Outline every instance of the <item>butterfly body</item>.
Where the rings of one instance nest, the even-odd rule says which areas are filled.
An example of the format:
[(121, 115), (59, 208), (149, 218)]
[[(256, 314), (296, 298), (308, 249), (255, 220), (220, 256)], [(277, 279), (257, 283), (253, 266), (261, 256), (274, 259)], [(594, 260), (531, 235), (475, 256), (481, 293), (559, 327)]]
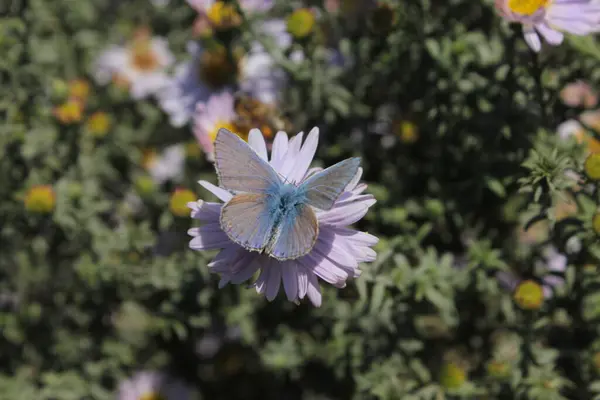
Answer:
[(306, 179), (299, 185), (285, 182), (269, 164), (264, 160), (245, 142), (236, 135), (222, 128), (215, 139), (215, 163), (221, 186), (236, 194), (222, 208), (220, 218), (221, 227), (231, 240), (248, 250), (264, 253), (278, 260), (285, 260), (298, 258), (310, 252), (316, 242), (319, 230), (317, 217), (312, 207), (324, 210), (329, 210), (358, 170), (360, 159), (354, 158), (345, 160)]

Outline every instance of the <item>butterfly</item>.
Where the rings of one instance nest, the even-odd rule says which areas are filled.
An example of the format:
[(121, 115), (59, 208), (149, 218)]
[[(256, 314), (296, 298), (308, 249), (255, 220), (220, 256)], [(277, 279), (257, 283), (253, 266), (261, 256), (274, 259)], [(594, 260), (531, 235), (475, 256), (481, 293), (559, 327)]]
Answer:
[(235, 194), (222, 208), (220, 216), (220, 226), (229, 239), (248, 250), (264, 253), (280, 261), (298, 258), (309, 253), (317, 240), (319, 229), (317, 217), (313, 209), (329, 210), (358, 171), (361, 158), (349, 158), (311, 176), (298, 185), (286, 181), (242, 139), (222, 127), (215, 138), (215, 164), (220, 186)]

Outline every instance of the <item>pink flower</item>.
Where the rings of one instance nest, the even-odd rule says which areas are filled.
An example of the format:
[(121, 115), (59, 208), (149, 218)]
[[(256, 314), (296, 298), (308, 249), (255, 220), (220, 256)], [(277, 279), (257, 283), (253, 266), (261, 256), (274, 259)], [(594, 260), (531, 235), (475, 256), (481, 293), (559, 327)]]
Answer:
[(236, 129), (233, 125), (236, 116), (235, 107), (235, 100), (233, 94), (228, 91), (223, 91), (218, 93), (211, 95), (206, 103), (198, 103), (193, 118), (193, 132), (200, 145), (205, 153), (208, 160), (213, 161), (213, 155), (214, 147), (213, 143), (220, 128), (225, 128), (236, 133)]
[[(253, 287), (270, 301), (275, 298), (283, 281), (283, 288), (289, 300), (296, 302), (307, 296), (316, 307), (320, 306), (322, 300), (318, 278), (338, 288), (344, 288), (347, 280), (360, 276), (359, 263), (375, 261), (376, 253), (371, 248), (379, 241), (375, 236), (347, 227), (362, 218), (376, 201), (372, 195), (363, 194), (368, 185), (359, 183), (362, 173), (361, 168), (329, 211), (315, 210), (319, 225), (319, 235), (311, 252), (299, 258), (283, 261), (279, 261), (264, 254), (249, 251), (230, 241), (226, 233), (222, 231), (219, 220), (222, 204), (200, 200), (187, 204), (192, 210), (192, 217), (201, 221), (202, 225), (187, 232), (194, 238), (190, 241), (190, 248), (197, 251), (222, 249), (209, 265), (211, 271), (220, 275), (220, 288), (228, 283), (239, 284), (249, 279), (259, 270), (260, 274)], [(304, 145), (301, 144), (303, 136), (302, 132), (290, 140), (285, 132), (278, 132), (274, 140), (270, 160), (262, 133), (257, 128), (250, 131), (249, 145), (287, 181), (298, 184), (320, 169), (309, 169), (318, 144), (318, 129), (314, 128), (308, 135)], [(230, 192), (205, 181), (199, 181), (201, 185), (225, 203), (234, 196)]]

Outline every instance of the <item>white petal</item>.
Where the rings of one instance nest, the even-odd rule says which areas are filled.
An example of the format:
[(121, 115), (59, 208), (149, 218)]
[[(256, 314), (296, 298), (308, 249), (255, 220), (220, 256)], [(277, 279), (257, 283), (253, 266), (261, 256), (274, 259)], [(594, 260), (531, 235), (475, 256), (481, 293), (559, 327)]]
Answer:
[(309, 133), (304, 144), (299, 152), (292, 169), (287, 177), (292, 182), (299, 182), (305, 175), (312, 161), (317, 149), (319, 135), (319, 131), (318, 127), (314, 127)]
[(267, 149), (265, 141), (263, 135), (259, 129), (254, 128), (250, 130), (248, 140), (249, 145), (252, 147), (263, 160), (268, 161)]
[(271, 160), (271, 164), (275, 170), (279, 171), (284, 162), (285, 158), (288, 148), (288, 138), (286, 133), (282, 131), (278, 131), (275, 137), (272, 147)]
[(203, 187), (209, 191), (222, 201), (225, 202), (229, 201), (233, 196), (231, 193), (224, 189), (216, 186), (209, 182), (207, 181), (201, 180), (197, 182)]

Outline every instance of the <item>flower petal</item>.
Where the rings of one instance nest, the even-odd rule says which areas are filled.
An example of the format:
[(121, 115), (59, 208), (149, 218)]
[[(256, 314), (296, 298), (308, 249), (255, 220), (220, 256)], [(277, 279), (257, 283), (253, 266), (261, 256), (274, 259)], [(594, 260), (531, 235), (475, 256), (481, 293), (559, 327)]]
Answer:
[(188, 234), (195, 237), (190, 241), (189, 246), (192, 250), (207, 250), (223, 248), (232, 243), (231, 241), (224, 232), (221, 231), (219, 224), (208, 224), (197, 228), (191, 228), (188, 232)]
[(288, 148), (288, 138), (286, 133), (282, 131), (278, 131), (276, 135), (272, 146), (271, 159), (271, 164), (275, 170), (279, 170), (283, 164)]
[(226, 202), (230, 200), (233, 196), (231, 193), (224, 189), (216, 186), (208, 181), (200, 180), (198, 183), (213, 194), (218, 198), (224, 202)]
[(282, 271), (283, 284), (286, 295), (289, 301), (295, 301), (298, 296), (298, 267), (295, 261), (288, 261), (281, 264), (280, 267)]
[(267, 147), (263, 135), (259, 129), (254, 128), (250, 130), (248, 140), (249, 145), (253, 148), (262, 159), (268, 162)]
[(218, 203), (206, 202), (202, 200), (198, 200), (197, 202), (190, 202), (186, 205), (192, 210), (191, 215), (192, 219), (197, 219), (206, 222), (218, 222), (222, 205), (223, 204)]
[(293, 167), (287, 176), (290, 182), (299, 182), (305, 175), (315, 155), (318, 143), (319, 133), (319, 129), (315, 126), (309, 133), (304, 144), (301, 148), (296, 159)]
[(307, 273), (308, 281), (308, 287), (307, 294), (309, 299), (315, 307), (320, 307), (322, 303), (322, 296), (316, 275), (312, 273)]

